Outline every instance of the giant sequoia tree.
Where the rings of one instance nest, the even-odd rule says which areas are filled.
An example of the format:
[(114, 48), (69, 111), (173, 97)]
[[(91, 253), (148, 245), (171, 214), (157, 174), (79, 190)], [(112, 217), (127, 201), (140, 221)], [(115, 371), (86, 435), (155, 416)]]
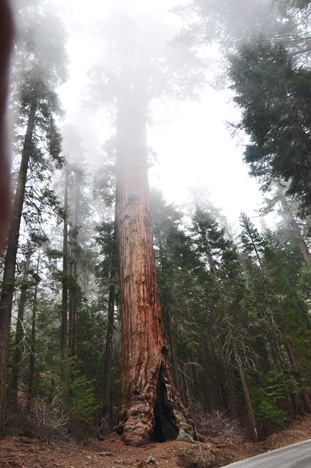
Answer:
[[(147, 128), (148, 112), (152, 99), (165, 92), (192, 93), (193, 83), (188, 77), (198, 71), (195, 66), (187, 68), (184, 54), (192, 55), (186, 50), (177, 52), (173, 47), (166, 49), (171, 56), (171, 67), (164, 56), (165, 40), (171, 35), (171, 31), (155, 22), (154, 17), (122, 11), (118, 13), (110, 23), (110, 70), (95, 70), (97, 81), (99, 73), (104, 73), (100, 78), (106, 85), (104, 98), (113, 96), (117, 115), (116, 122), (117, 193), (116, 204), (116, 217), (120, 271), (122, 311), (121, 352), (121, 389), (123, 401), (121, 407), (119, 429), (126, 443), (139, 445), (150, 440), (168, 440), (176, 438), (180, 428), (191, 430), (188, 415), (174, 385), (168, 360), (168, 348), (165, 338), (157, 284), (149, 201), (147, 146)], [(178, 87), (179, 74), (183, 76)], [(123, 34), (118, 34), (121, 26)]]

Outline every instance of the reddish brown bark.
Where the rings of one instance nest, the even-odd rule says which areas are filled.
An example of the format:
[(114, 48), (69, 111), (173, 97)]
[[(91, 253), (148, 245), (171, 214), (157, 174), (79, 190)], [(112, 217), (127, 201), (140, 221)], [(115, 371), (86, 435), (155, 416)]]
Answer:
[(152, 440), (166, 440), (175, 439), (180, 428), (190, 431), (192, 426), (186, 422), (189, 417), (181, 401), (173, 382), (168, 360), (168, 347), (165, 339), (156, 276), (152, 229), (149, 202), (149, 188), (148, 184), (146, 130), (147, 112), (146, 74), (141, 69), (134, 86), (124, 84), (118, 103), (117, 130), (117, 228), (120, 264), (121, 298), (122, 313), (121, 326), (121, 388), (123, 400), (120, 415), (119, 431), (123, 433), (123, 438), (126, 443), (137, 446)]

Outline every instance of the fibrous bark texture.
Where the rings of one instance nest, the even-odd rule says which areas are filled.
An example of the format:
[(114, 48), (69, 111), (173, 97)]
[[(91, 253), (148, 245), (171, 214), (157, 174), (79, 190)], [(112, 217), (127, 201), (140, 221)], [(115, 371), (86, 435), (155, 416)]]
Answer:
[(123, 400), (118, 429), (122, 433), (125, 443), (137, 446), (152, 440), (161, 441), (175, 439), (180, 428), (190, 431), (189, 417), (182, 403), (174, 385), (168, 362), (168, 350), (164, 332), (156, 276), (151, 219), (149, 205), (149, 192), (147, 168), (147, 151), (146, 138), (147, 106), (144, 91), (145, 85), (142, 72), (132, 90), (124, 86), (123, 93), (119, 95), (117, 126), (117, 230), (119, 251), (122, 311), (121, 328), (121, 388)]

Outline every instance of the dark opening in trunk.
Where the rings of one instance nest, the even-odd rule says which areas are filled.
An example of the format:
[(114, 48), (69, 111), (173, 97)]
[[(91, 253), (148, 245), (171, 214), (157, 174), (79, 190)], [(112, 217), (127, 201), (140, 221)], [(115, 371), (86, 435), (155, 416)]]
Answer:
[(153, 430), (151, 436), (151, 441), (158, 442), (163, 442), (171, 440), (176, 440), (178, 435), (178, 429), (175, 423), (175, 417), (173, 411), (172, 403), (167, 399), (167, 391), (166, 386), (164, 382), (165, 377), (164, 375), (165, 371), (162, 367), (159, 374), (157, 389), (157, 399), (154, 410), (154, 425)]

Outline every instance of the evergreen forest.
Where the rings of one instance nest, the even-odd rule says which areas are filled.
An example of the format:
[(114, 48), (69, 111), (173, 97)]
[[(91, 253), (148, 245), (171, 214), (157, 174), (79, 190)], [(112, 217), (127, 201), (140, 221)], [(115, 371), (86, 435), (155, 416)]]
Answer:
[[(136, 2), (117, 1), (107, 20), (93, 27), (98, 45), (95, 63), (89, 68), (81, 102), (86, 114), (108, 126), (98, 145), (85, 129), (91, 122), (68, 123), (59, 90), (70, 76), (70, 28), (50, 1), (16, 0), (14, 11), (16, 25), (8, 104), (11, 118), (12, 186), (11, 222), (0, 261), (1, 278), (0, 321), (0, 436), (25, 433), (45, 441), (73, 438), (81, 442), (91, 437), (103, 438), (114, 429), (128, 435), (134, 426), (124, 408), (128, 403), (137, 411), (137, 402), (124, 396), (130, 384), (123, 370), (134, 351), (121, 330), (135, 325), (125, 323), (124, 296), (130, 267), (136, 262), (135, 251), (124, 267), (124, 257), (133, 239), (120, 231), (126, 217), (122, 200), (124, 186), (134, 184), (126, 200), (131, 207), (147, 196), (152, 223), (154, 257), (158, 292), (167, 347), (161, 340), (162, 358), (155, 395), (154, 419), (149, 428), (150, 440), (165, 441), (176, 435), (160, 412), (167, 404), (159, 394), (171, 376), (177, 390), (175, 399), (186, 422), (177, 427), (198, 428), (202, 433), (222, 421), (246, 433), (256, 442), (286, 427), (296, 415), (311, 414), (311, 80), (310, 58), (311, 42), (310, 24), (311, 6), (310, 0), (195, 0), (173, 4), (171, 13), (182, 26), (177, 32), (167, 23), (158, 26), (158, 14), (139, 10)], [(207, 188), (194, 188), (188, 205), (168, 202), (159, 187), (137, 189), (146, 172), (155, 164), (156, 156), (148, 145), (146, 126), (152, 125), (151, 104), (158, 100), (176, 107), (182, 101), (199, 99), (204, 89), (210, 85), (229, 91), (239, 113), (239, 121), (232, 123), (228, 131), (244, 140), (240, 156), (261, 189), (263, 202), (255, 217), (241, 211), (238, 225), (233, 226), (211, 199)], [(209, 64), (209, 51), (217, 51), (217, 70)], [(153, 344), (145, 341), (149, 358)], [(142, 443), (127, 439), (133, 446)], [(123, 156), (127, 151), (132, 163)]]

